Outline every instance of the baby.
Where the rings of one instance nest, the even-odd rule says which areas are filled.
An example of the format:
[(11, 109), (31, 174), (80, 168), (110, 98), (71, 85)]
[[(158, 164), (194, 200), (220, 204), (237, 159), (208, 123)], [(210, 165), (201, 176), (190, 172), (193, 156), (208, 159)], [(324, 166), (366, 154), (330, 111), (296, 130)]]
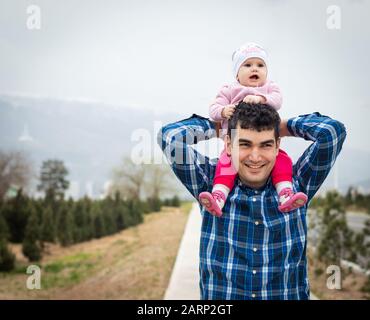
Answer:
[[(234, 83), (228, 84), (222, 87), (216, 98), (215, 102), (210, 106), (210, 118), (214, 121), (221, 122), (222, 132), (223, 137), (227, 132), (228, 121), (235, 111), (235, 105), (242, 101), (253, 104), (267, 104), (277, 110), (281, 108), (282, 102), (282, 96), (279, 88), (276, 83), (267, 79), (267, 53), (262, 47), (254, 43), (247, 43), (234, 52), (232, 57), (233, 67), (233, 74), (236, 80)], [(222, 210), (231, 189), (233, 188), (237, 173), (232, 164), (230, 157), (224, 149), (217, 164), (212, 193), (206, 192), (202, 192), (199, 196), (199, 201), (206, 207), (207, 211), (216, 216), (220, 217), (222, 214)], [(282, 212), (289, 212), (304, 205), (307, 201), (307, 197), (303, 192), (294, 193), (292, 186), (292, 160), (284, 151), (280, 149), (273, 169), (271, 174), (273, 183), (277, 191), (279, 198), (279, 204), (278, 209)]]

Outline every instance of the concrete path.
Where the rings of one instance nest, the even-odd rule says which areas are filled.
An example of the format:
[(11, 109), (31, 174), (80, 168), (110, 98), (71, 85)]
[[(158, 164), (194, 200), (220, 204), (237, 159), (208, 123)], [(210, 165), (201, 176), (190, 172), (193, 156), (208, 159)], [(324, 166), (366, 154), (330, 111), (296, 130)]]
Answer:
[[(201, 216), (198, 204), (194, 203), (189, 216), (185, 229), (184, 234), (179, 247), (178, 253), (167, 290), (164, 297), (164, 300), (200, 300), (199, 275), (199, 248), (201, 224)], [(316, 296), (311, 293), (311, 300), (319, 300)]]
[(194, 203), (189, 216), (182, 240), (181, 241), (178, 253), (170, 280), (170, 282), (164, 297), (165, 300), (200, 300), (199, 275), (199, 250), (200, 240), (201, 220), (201, 216), (198, 204)]

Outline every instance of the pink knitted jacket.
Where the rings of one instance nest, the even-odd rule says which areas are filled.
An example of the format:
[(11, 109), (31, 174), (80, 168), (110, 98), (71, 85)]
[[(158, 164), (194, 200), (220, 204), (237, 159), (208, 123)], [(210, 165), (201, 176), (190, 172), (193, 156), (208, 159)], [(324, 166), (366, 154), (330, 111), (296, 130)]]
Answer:
[(277, 110), (281, 108), (282, 102), (282, 95), (280, 89), (277, 84), (272, 81), (268, 80), (263, 86), (259, 87), (249, 87), (243, 86), (237, 82), (229, 84), (223, 86), (220, 91), (217, 95), (215, 100), (209, 108), (209, 113), (212, 120), (217, 122), (221, 121), (222, 131), (222, 136), (227, 133), (228, 121), (221, 116), (222, 111), (225, 106), (231, 104), (238, 104), (242, 100), (248, 95), (259, 95), (265, 97), (266, 101), (266, 104), (271, 106)]

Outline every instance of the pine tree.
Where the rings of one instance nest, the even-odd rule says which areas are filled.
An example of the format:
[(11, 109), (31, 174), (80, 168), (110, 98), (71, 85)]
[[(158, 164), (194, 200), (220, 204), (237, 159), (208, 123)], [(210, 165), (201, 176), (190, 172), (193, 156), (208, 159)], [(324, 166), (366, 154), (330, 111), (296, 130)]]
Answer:
[(78, 243), (84, 241), (85, 239), (84, 230), (86, 223), (85, 218), (86, 218), (83, 211), (84, 210), (83, 205), (81, 201), (77, 201), (74, 205), (72, 209), (73, 214), (72, 215), (74, 220), (74, 224), (73, 235), (74, 243)]
[(326, 201), (323, 211), (322, 224), (321, 228), (322, 232), (318, 246), (318, 258), (322, 261), (329, 264), (334, 264), (340, 266), (341, 260), (344, 259), (352, 259), (354, 254), (353, 251), (354, 233), (348, 227), (342, 200), (337, 192), (327, 192)]
[(126, 219), (127, 223), (126, 227), (134, 226), (142, 222), (143, 220), (143, 214), (141, 210), (140, 209), (140, 205), (138, 202), (138, 200), (128, 200), (127, 203), (127, 212)]
[(172, 198), (171, 203), (171, 205), (175, 207), (180, 207), (180, 203), (181, 205), (179, 197), (176, 195)]
[(58, 223), (57, 224), (57, 229), (58, 239), (62, 246), (68, 246), (72, 244), (73, 242), (73, 231), (74, 227), (73, 218), (69, 209), (67, 205), (64, 205), (60, 207)]
[(7, 245), (7, 240), (9, 236), (8, 228), (4, 219), (1, 212), (0, 213), (0, 271), (9, 271), (13, 269), (14, 267), (15, 262), (15, 258), (14, 254), (10, 251)]
[(24, 238), (22, 250), (24, 255), (31, 261), (38, 261), (42, 258), (41, 251), (41, 247), (39, 241), (39, 225), (37, 217), (37, 212), (32, 206), (30, 210), (30, 215), (28, 220)]
[(105, 203), (102, 208), (102, 215), (104, 222), (106, 235), (110, 235), (115, 233), (116, 231), (117, 233), (117, 227), (114, 214), (115, 214), (114, 211), (113, 203), (109, 202), (107, 203)]
[(41, 226), (40, 235), (40, 240), (43, 242), (54, 242), (55, 240), (56, 231), (54, 219), (52, 210), (50, 206), (47, 206), (49, 207), (44, 208), (42, 216)]
[(67, 190), (69, 186), (69, 181), (65, 179), (68, 174), (68, 170), (64, 165), (63, 161), (54, 159), (52, 160), (48, 160), (43, 162), (41, 169), (40, 179), (40, 183), (38, 186), (38, 190), (45, 191), (45, 198), (58, 199), (62, 199), (64, 195), (65, 190)]
[(161, 206), (162, 204), (160, 199), (156, 197), (154, 198), (150, 198), (147, 200), (150, 210), (150, 212), (157, 212), (161, 210)]
[(93, 221), (92, 219), (94, 230), (94, 237), (96, 238), (100, 238), (106, 235), (106, 233), (104, 221), (99, 205), (95, 203), (92, 208), (92, 214), (91, 212), (92, 217)]
[(13, 268), (14, 270), (15, 262), (15, 256), (9, 249), (7, 245), (7, 243), (4, 239), (0, 239), (0, 271), (6, 271), (4, 272), (11, 271)]
[(0, 212), (0, 239), (2, 239), (7, 241), (9, 238), (9, 229), (5, 220), (3, 216), (2, 212)]
[(21, 188), (18, 192), (16, 197), (12, 199), (6, 204), (5, 204), (3, 209), (4, 211), (4, 217), (6, 220), (9, 229), (10, 237), (10, 242), (20, 243), (23, 241), (25, 232), (26, 224), (27, 226), (28, 213), (26, 209), (29, 201), (27, 197), (23, 195)]

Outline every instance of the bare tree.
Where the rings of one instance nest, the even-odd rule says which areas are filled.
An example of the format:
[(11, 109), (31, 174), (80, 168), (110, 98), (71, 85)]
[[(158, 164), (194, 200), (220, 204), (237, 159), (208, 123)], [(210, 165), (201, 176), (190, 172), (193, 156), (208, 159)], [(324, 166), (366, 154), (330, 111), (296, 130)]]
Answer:
[(135, 199), (140, 199), (143, 190), (145, 175), (145, 166), (142, 164), (136, 164), (128, 157), (124, 157), (119, 167), (115, 168), (113, 171), (113, 180), (108, 193), (112, 195), (118, 190), (122, 196), (126, 198)]
[(165, 166), (157, 164), (146, 164), (145, 191), (149, 198), (155, 199), (159, 199), (163, 193), (171, 191), (175, 188), (172, 182), (174, 181), (170, 179), (171, 170), (170, 172), (169, 166)]
[(30, 183), (34, 175), (33, 166), (30, 160), (24, 152), (20, 151), (10, 151), (8, 152), (0, 151), (0, 199), (3, 199), (8, 189), (13, 185), (19, 188), (26, 189)]

